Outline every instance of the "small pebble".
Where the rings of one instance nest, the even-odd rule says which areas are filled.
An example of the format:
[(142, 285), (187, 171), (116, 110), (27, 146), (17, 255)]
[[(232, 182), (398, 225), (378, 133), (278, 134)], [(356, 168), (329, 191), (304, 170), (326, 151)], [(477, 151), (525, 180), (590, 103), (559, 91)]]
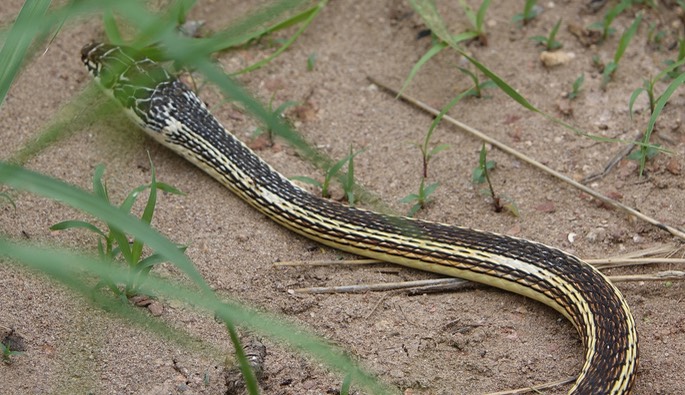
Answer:
[(163, 305), (156, 301), (147, 306), (147, 307), (149, 311), (152, 315), (157, 317), (162, 315), (164, 310)]
[(555, 52), (547, 51), (543, 51), (540, 55), (540, 59), (544, 66), (549, 67), (553, 67), (561, 65), (567, 63), (575, 58), (575, 53), (571, 52), (553, 51)]

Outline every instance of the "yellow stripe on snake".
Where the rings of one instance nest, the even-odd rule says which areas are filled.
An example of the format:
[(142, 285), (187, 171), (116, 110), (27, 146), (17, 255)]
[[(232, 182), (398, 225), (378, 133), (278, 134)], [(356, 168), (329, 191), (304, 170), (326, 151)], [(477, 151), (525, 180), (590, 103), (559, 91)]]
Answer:
[(156, 62), (141, 56), (131, 48), (93, 43), (82, 48), (82, 59), (89, 71), (105, 90), (121, 103), (131, 117), (152, 137), (203, 170), (251, 205), (278, 223), (305, 237), (344, 251), (418, 269), (461, 278), (489, 285), (532, 298), (555, 309), (572, 322), (582, 338), (585, 350), (585, 363), (569, 394), (628, 394), (634, 382), (638, 358), (638, 339), (634, 320), (626, 301), (619, 291), (605, 276), (588, 264), (562, 251), (536, 242), (467, 228), (387, 215), (346, 206), (319, 198), (298, 187), (266, 163), (222, 126), (193, 92)]

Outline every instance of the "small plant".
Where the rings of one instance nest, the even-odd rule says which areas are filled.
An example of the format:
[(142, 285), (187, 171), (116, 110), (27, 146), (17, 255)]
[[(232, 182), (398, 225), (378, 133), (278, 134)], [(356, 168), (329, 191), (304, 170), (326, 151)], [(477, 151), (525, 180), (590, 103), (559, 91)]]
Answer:
[(636, 32), (642, 19), (642, 14), (639, 13), (631, 25), (622, 35), (617, 48), (615, 52), (613, 60), (604, 66), (604, 70), (602, 72), (602, 82), (601, 86), (604, 88), (612, 78), (618, 67), (618, 65), (629, 44)]
[[(287, 101), (278, 106), (275, 110), (273, 107), (273, 101), (275, 94), (270, 99), (268, 108), (270, 113), (275, 117), (282, 118), (284, 113), (289, 107), (293, 107), (298, 105), (300, 103), (293, 101)], [(253, 138), (257, 138), (262, 135), (266, 134), (267, 141), (269, 146), (273, 146), (273, 132), (270, 128), (262, 126), (258, 126), (255, 130), (253, 134)]]
[(582, 74), (573, 82), (571, 92), (568, 92), (566, 96), (569, 100), (573, 100), (577, 98), (584, 82), (584, 73), (580, 73)]
[(669, 67), (676, 63), (680, 65), (670, 70), (667, 74), (669, 78), (674, 79), (678, 77), (682, 72), (681, 68), (683, 59), (685, 59), (685, 39), (678, 39), (678, 55), (676, 60), (666, 60), (664, 63)]
[(477, 12), (474, 12), (472, 8), (467, 4), (465, 0), (459, 0), (460, 5), (473, 28), (473, 29), (462, 34), (471, 36), (466, 39), (477, 39), (481, 45), (486, 46), (488, 45), (487, 36), (485, 29), (484, 20), (487, 10), (490, 5), (490, 0), (484, 0), (479, 7)]
[(592, 30), (597, 30), (602, 32), (601, 41), (606, 41), (606, 39), (616, 31), (611, 26), (616, 17), (620, 14), (632, 4), (632, 0), (621, 0), (621, 2), (616, 5), (609, 10), (605, 15), (602, 21), (591, 24), (588, 28)]
[(462, 94), (465, 96), (473, 96), (477, 98), (483, 98), (482, 90), (487, 88), (496, 87), (496, 84), (491, 80), (486, 80), (481, 82), (477, 74), (465, 68), (457, 67), (460, 71), (468, 76), (474, 82), (474, 86)]
[[(98, 253), (100, 258), (112, 262), (123, 261), (129, 271), (129, 280), (123, 285), (123, 291), (118, 284), (106, 278), (101, 280), (98, 286), (102, 285), (106, 286), (113, 292), (123, 298), (134, 296), (138, 293), (139, 286), (144, 282), (150, 271), (156, 264), (163, 262), (161, 255), (155, 253), (143, 259), (142, 254), (144, 245), (141, 240), (135, 239), (130, 244), (127, 234), (123, 231), (107, 224), (107, 233), (91, 223), (78, 220), (71, 220), (58, 223), (50, 227), (51, 230), (62, 230), (79, 228), (91, 231), (99, 236), (98, 243)], [(150, 160), (151, 172), (151, 184), (142, 185), (132, 190), (120, 206), (123, 212), (130, 213), (141, 192), (149, 188), (148, 198), (141, 219), (144, 223), (151, 224), (157, 200), (157, 194), (158, 190), (174, 194), (183, 194), (171, 185), (157, 181), (154, 166)], [(96, 198), (111, 204), (106, 186), (102, 179), (105, 169), (102, 164), (96, 167), (93, 179), (93, 191)], [(185, 247), (178, 247), (183, 251)]]
[(414, 203), (408, 212), (407, 216), (412, 217), (421, 209), (425, 207), (429, 202), (429, 198), (432, 193), (436, 190), (439, 185), (438, 181), (427, 186), (425, 184), (426, 178), (422, 178), (419, 186), (418, 193), (414, 194), (409, 194), (399, 201), (403, 203)]
[(11, 358), (14, 356), (22, 354), (22, 352), (20, 351), (12, 350), (9, 345), (5, 345), (5, 344), (0, 342), (0, 352), (2, 355), (2, 359), (3, 363), (10, 365), (12, 362)]
[(512, 18), (514, 22), (519, 23), (523, 25), (527, 25), (529, 23), (539, 15), (540, 9), (536, 5), (536, 0), (526, 0), (524, 6), (523, 12), (516, 15)]
[(629, 102), (629, 113), (632, 120), (633, 108), (636, 99), (643, 93), (647, 94), (649, 102), (650, 114), (650, 119), (647, 130), (643, 135), (639, 145), (639, 149), (630, 154), (627, 159), (639, 161), (639, 176), (642, 177), (646, 161), (651, 159), (659, 153), (662, 149), (657, 145), (653, 145), (649, 143), (652, 131), (657, 119), (665, 105), (674, 91), (685, 82), (685, 74), (679, 74), (676, 78), (661, 95), (656, 96), (654, 89), (657, 82), (671, 75), (673, 71), (678, 69), (685, 64), (685, 58), (671, 64), (654, 77), (648, 80), (643, 80), (643, 86), (635, 89), (631, 95)]
[(350, 153), (345, 157), (334, 164), (326, 170), (323, 183), (317, 180), (306, 176), (294, 176), (290, 179), (303, 182), (318, 187), (321, 191), (321, 196), (324, 198), (329, 198), (330, 194), (329, 189), (332, 178), (338, 175), (345, 164), (348, 164), (348, 170), (341, 182), (344, 191), (349, 203), (353, 205), (356, 199), (354, 195), (354, 169), (353, 158), (357, 155), (364, 151), (362, 150), (355, 152), (352, 151), (352, 147), (350, 147)]
[(556, 40), (556, 36), (561, 24), (562, 20), (559, 19), (552, 29), (547, 37), (543, 36), (534, 36), (530, 39), (534, 41), (539, 45), (543, 45), (547, 51), (553, 51), (561, 48), (562, 44)]
[(307, 61), (307, 71), (313, 71), (315, 66), (317, 57), (316, 53), (312, 53), (308, 56)]
[(487, 151), (483, 143), (480, 153), (478, 166), (472, 170), (472, 182), (475, 184), (480, 184), (487, 183), (488, 189), (481, 191), (492, 199), (495, 212), (499, 212), (506, 210), (516, 217), (519, 217), (519, 211), (514, 202), (507, 198), (501, 197), (496, 194), (490, 179), (490, 171), (494, 170), (496, 166), (496, 162), (492, 160), (487, 160)]
[(665, 39), (667, 35), (667, 32), (663, 30), (658, 30), (658, 26), (655, 22), (651, 22), (648, 29), (647, 42), (651, 45), (658, 50), (662, 50), (663, 48), (662, 43), (663, 45)]
[(9, 329), (8, 333), (5, 334), (0, 341), (0, 353), (2, 356), (2, 362), (8, 365), (12, 363), (12, 357), (18, 355), (22, 354), (26, 349), (24, 342), (23, 337), (17, 333), (14, 329), (4, 327), (0, 325), (0, 328)]
[(354, 174), (354, 157), (363, 151), (362, 149), (356, 153), (354, 153), (351, 145), (350, 147), (348, 157), (349, 159), (348, 164), (348, 168), (345, 176), (342, 181), (342, 186), (349, 205), (353, 207), (356, 202), (356, 198), (354, 192), (355, 181)]

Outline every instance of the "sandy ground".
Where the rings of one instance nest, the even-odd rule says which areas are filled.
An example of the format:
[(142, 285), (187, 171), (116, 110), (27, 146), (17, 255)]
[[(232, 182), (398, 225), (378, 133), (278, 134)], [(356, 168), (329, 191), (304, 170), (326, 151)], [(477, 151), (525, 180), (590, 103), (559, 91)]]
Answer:
[[(554, 311), (535, 302), (481, 285), (456, 293), (413, 296), (381, 293), (294, 296), (285, 292), (291, 288), (423, 279), (435, 276), (387, 265), (358, 268), (339, 267), (274, 269), (274, 261), (338, 258), (340, 254), (290, 233), (259, 214), (194, 167), (139, 133), (119, 112), (48, 148), (26, 166), (88, 189), (97, 163), (107, 164), (107, 183), (116, 202), (150, 177), (147, 152), (152, 156), (159, 178), (187, 192), (186, 196), (162, 196), (153, 225), (172, 240), (189, 245), (187, 254), (218, 293), (288, 317), (341, 346), (382, 379), (407, 394), (477, 394), (549, 382), (577, 374), (582, 364), (582, 343), (570, 324)], [(416, 38), (424, 27), (406, 3), (393, 1), (354, 2), (333, 0), (294, 46), (267, 67), (239, 79), (262, 100), (307, 102), (310, 111), (292, 121), (308, 140), (334, 158), (342, 158), (350, 148), (366, 150), (355, 159), (357, 179), (400, 213), (409, 209), (398, 200), (416, 190), (421, 176), (419, 151), (411, 144), (421, 141), (432, 118), (384, 93), (366, 80), (371, 75), (399, 87), (412, 66), (431, 45), (430, 38)], [(51, 281), (5, 264), (0, 266), (0, 326), (17, 330), (28, 349), (10, 365), (0, 364), (0, 393), (186, 393), (223, 393), (224, 356), (181, 347), (94, 307)], [(569, 24), (585, 26), (601, 18), (585, 12), (581, 1), (542, 2), (545, 11), (530, 25), (519, 29), (510, 21), (523, 2), (495, 1), (487, 16), (489, 46), (469, 45), (468, 51), (499, 74), (542, 110), (564, 119), (587, 132), (615, 138), (631, 139), (648, 121), (647, 99), (640, 97), (632, 122), (627, 111), (630, 94), (678, 53), (667, 48), (684, 29), (674, 9), (646, 10), (645, 21), (606, 91), (591, 57), (610, 60), (619, 37), (598, 46), (585, 47), (566, 29)], [(675, 243), (669, 234), (599, 204), (566, 185), (494, 149), (488, 157), (498, 162), (492, 176), (496, 189), (516, 202), (521, 217), (496, 212), (470, 180), (481, 143), (455, 128), (444, 125), (436, 132), (433, 142), (451, 146), (431, 161), (430, 180), (441, 184), (421, 218), (462, 225), (534, 239), (590, 259)], [(77, 55), (83, 43), (104, 37), (98, 21), (63, 29), (45, 55), (35, 58), (18, 78), (0, 111), (0, 159), (9, 157), (38, 133), (52, 116), (91, 82)], [(488, 90), (489, 98), (465, 100), (450, 114), (577, 180), (600, 170), (621, 146), (584, 139), (526, 110), (497, 90)], [(682, 283), (619, 283), (634, 313), (641, 337), (641, 359), (635, 394), (671, 394), (683, 392), (682, 373), (685, 368), (685, 316)], [(685, 226), (682, 167), (685, 139), (680, 119), (685, 99), (678, 91), (664, 111), (653, 140), (675, 153), (671, 156), (660, 155), (648, 165), (646, 179), (638, 179), (633, 162), (625, 161), (592, 187), (675, 227)], [(17, 208), (4, 207), (0, 215), (0, 231), (15, 238), (92, 250), (96, 244), (92, 236), (78, 232), (51, 233), (47, 228), (56, 222), (82, 216), (56, 203), (23, 194), (16, 200)], [(342, 379), (313, 362), (267, 340), (264, 389), (267, 394), (334, 394)], [(443, 53), (427, 64), (408, 92), (438, 107), (471, 84), (456, 68), (466, 63), (453, 53)], [(230, 353), (228, 337), (217, 322), (184, 306), (164, 301), (163, 319), (203, 339), (209, 345)], [(540, 50), (528, 37), (546, 34), (560, 17), (564, 20), (557, 39), (576, 57), (558, 68), (546, 69), (538, 59)], [(242, 139), (249, 139), (257, 123), (209, 93), (203, 97), (222, 121)], [(306, 175), (321, 178), (321, 173), (286, 149), (264, 149), (259, 154), (286, 175)], [(220, 29), (236, 14), (229, 1), (200, 1), (191, 18), (205, 20), (210, 29)], [(269, 53), (269, 48), (258, 46), (220, 57), (226, 70), (235, 70)], [(468, 25), (456, 2), (445, 2), (441, 10), (456, 33)], [(14, 0), (0, 4), (0, 21), (6, 26), (17, 15), (22, 1)], [(561, 97), (582, 72), (586, 81), (577, 100), (570, 102)], [(647, 40), (650, 24), (669, 33), (661, 48)], [(672, 269), (662, 266), (615, 270), (610, 274), (632, 274)], [(633, 19), (623, 15), (615, 23), (621, 33)], [(307, 57), (316, 53), (315, 70), (307, 71)], [(567, 386), (544, 393), (565, 393)]]

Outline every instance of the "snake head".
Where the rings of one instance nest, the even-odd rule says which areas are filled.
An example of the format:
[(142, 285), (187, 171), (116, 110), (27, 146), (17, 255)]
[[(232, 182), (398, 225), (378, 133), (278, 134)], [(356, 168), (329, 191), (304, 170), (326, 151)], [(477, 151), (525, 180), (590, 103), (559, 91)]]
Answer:
[(158, 87), (174, 79), (161, 64), (146, 56), (146, 51), (124, 46), (119, 46), (102, 43), (89, 43), (82, 48), (81, 55), (82, 61), (89, 72), (107, 93), (136, 115), (135, 120), (142, 124), (146, 122), (150, 104), (150, 99)]
[(81, 51), (82, 61), (92, 76), (105, 88), (114, 89), (119, 85), (135, 85), (148, 88), (153, 88), (159, 83), (171, 80), (171, 76), (161, 64), (151, 59), (146, 54), (154, 51), (148, 49), (140, 50), (130, 47), (93, 42), (84, 46)]

